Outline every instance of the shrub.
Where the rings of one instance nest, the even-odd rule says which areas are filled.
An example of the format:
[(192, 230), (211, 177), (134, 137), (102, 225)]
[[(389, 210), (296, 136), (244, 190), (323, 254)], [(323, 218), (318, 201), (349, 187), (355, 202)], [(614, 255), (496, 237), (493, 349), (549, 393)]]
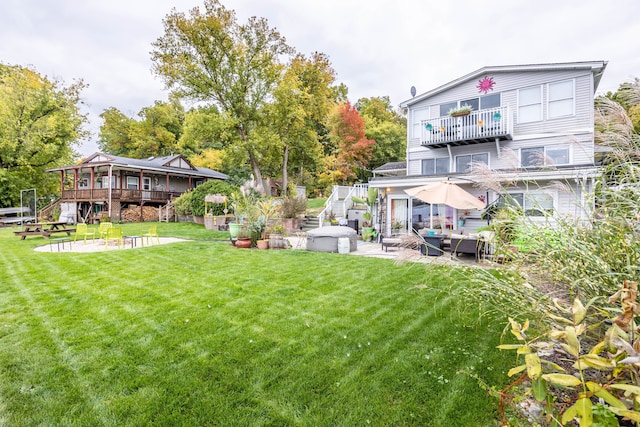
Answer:
[(285, 218), (298, 218), (302, 214), (306, 212), (307, 204), (307, 199), (302, 197), (286, 197), (282, 199), (280, 207), (280, 211), (284, 219)]
[[(211, 180), (197, 187), (193, 190), (190, 203), (192, 214), (198, 216), (203, 216), (205, 213), (205, 204), (204, 200), (207, 194), (221, 194), (228, 197), (235, 192), (238, 191), (238, 188), (223, 181), (215, 180)], [(215, 204), (211, 204), (211, 210), (213, 215), (223, 215), (224, 203), (219, 203)]]
[(175, 210), (178, 215), (192, 215), (191, 206), (191, 200), (193, 192), (191, 191), (187, 191), (174, 200), (173, 205)]

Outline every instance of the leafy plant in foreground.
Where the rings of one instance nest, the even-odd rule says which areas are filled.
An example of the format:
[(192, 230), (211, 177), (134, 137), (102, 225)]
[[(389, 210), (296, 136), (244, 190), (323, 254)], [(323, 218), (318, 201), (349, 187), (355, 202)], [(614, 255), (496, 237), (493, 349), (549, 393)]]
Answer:
[(528, 335), (529, 321), (521, 324), (510, 318), (511, 332), (520, 343), (498, 345), (499, 349), (517, 351), (518, 356), (524, 356), (524, 363), (511, 369), (507, 375), (512, 376), (522, 373), (518, 381), (529, 379), (524, 393), (533, 395), (537, 401), (543, 403), (547, 421), (554, 425), (564, 425), (575, 420), (582, 426), (619, 425), (611, 423), (613, 415), (636, 423), (640, 422), (640, 342), (635, 317), (640, 311), (637, 301), (638, 282), (625, 281), (620, 290), (609, 299), (610, 303), (619, 302), (622, 308), (614, 310), (620, 313), (606, 330), (598, 315), (588, 316), (588, 310), (596, 299), (592, 300), (585, 306), (577, 297), (570, 308), (555, 300), (557, 308), (564, 316), (546, 313), (554, 321), (555, 327), (545, 335), (529, 339)]

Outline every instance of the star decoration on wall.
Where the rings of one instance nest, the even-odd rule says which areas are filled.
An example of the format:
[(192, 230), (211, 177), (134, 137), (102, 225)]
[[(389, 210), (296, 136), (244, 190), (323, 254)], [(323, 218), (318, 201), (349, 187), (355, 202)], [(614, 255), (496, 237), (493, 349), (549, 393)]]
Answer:
[(486, 94), (490, 91), (493, 91), (495, 83), (493, 77), (484, 76), (483, 78), (479, 80), (477, 87), (480, 93)]

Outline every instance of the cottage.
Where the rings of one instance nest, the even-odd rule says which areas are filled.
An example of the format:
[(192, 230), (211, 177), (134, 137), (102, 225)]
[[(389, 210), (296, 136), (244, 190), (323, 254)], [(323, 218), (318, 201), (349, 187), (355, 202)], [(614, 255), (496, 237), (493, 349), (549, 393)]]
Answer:
[(165, 205), (183, 193), (211, 179), (226, 180), (229, 176), (211, 169), (195, 167), (183, 155), (175, 155), (160, 157), (150, 157), (146, 159), (136, 159), (101, 153), (94, 153), (77, 164), (47, 170), (60, 174), (61, 197), (59, 201), (61, 210), (70, 221), (82, 220), (90, 223), (104, 215), (114, 219), (121, 219), (121, 211), (131, 205), (160, 207)]
[[(509, 182), (507, 192), (511, 199), (517, 201), (532, 220), (541, 219), (546, 211), (581, 217), (584, 208), (593, 205), (588, 199), (599, 171), (597, 152), (594, 142), (594, 95), (607, 63), (602, 61), (509, 66), (487, 66), (401, 103), (408, 116), (406, 169), (398, 175), (379, 173), (370, 180), (369, 186), (379, 188), (383, 204), (378, 222), (384, 234), (390, 234), (392, 226), (401, 225), (406, 230), (424, 228), (432, 217), (454, 229), (474, 230), (485, 224), (480, 218), (481, 211), (464, 212), (445, 205), (430, 206), (418, 199), (410, 197), (404, 189), (447, 180), (454, 182), (488, 204), (496, 202), (502, 194), (478, 186), (482, 178), (470, 171), (471, 164), (484, 164), (488, 170), (496, 172), (503, 184)], [(565, 186), (566, 192), (549, 184), (560, 180)], [(466, 219), (464, 226), (457, 223), (460, 216)]]

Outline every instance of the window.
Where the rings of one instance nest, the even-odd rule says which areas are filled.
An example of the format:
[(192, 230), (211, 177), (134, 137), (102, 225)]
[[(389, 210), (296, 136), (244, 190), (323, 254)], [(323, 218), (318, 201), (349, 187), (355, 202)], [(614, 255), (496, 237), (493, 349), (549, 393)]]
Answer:
[(546, 213), (552, 212), (554, 208), (554, 201), (552, 196), (548, 194), (540, 192), (529, 192), (527, 193), (510, 193), (506, 195), (501, 195), (497, 204), (498, 208), (511, 207), (519, 207), (523, 209), (526, 216), (542, 216)]
[(412, 135), (413, 138), (421, 138), (421, 121), (429, 119), (429, 111), (430, 110), (426, 109), (413, 110)]
[(128, 189), (135, 190), (139, 189), (139, 177), (127, 176), (126, 179), (127, 186), (125, 187)]
[(440, 115), (441, 117), (449, 115), (449, 111), (453, 108), (457, 108), (459, 103), (455, 102), (451, 102), (449, 103), (441, 104), (440, 107)]
[(555, 83), (550, 83), (548, 86), (548, 117), (553, 118), (574, 115), (574, 80), (569, 80)]
[(500, 107), (501, 103), (501, 98), (499, 93), (488, 95), (481, 97), (480, 98), (480, 109), (484, 109), (495, 108)]
[[(102, 179), (102, 188), (108, 188), (109, 186), (109, 177), (107, 176), (103, 176)], [(113, 175), (111, 177), (111, 188), (117, 188), (116, 185), (116, 177), (117, 176)]]
[(468, 105), (472, 107), (472, 110), (476, 111), (477, 110), (480, 108), (479, 105), (479, 98), (474, 98), (472, 99), (464, 100), (460, 102), (460, 106)]
[(143, 190), (151, 190), (151, 178), (149, 177), (143, 177)]
[(89, 188), (89, 178), (83, 177), (85, 178), (80, 178), (78, 181), (78, 188)]
[(482, 153), (480, 154), (467, 155), (457, 156), (456, 159), (456, 172), (464, 172), (468, 171), (469, 167), (470, 167), (471, 163), (483, 163), (487, 165), (489, 161), (489, 157), (488, 153)]
[(570, 154), (568, 146), (553, 146), (549, 147), (542, 147), (524, 148), (520, 150), (521, 156), (521, 167), (549, 166), (566, 165), (570, 163)]
[(532, 87), (518, 90), (518, 123), (527, 123), (542, 120), (542, 93), (540, 85)]
[(542, 166), (545, 164), (544, 157), (544, 147), (535, 147), (533, 148), (525, 148), (521, 149), (521, 167), (527, 167)]
[(442, 157), (444, 158), (430, 159), (422, 159), (422, 175), (434, 175), (445, 174), (449, 172), (449, 157)]

